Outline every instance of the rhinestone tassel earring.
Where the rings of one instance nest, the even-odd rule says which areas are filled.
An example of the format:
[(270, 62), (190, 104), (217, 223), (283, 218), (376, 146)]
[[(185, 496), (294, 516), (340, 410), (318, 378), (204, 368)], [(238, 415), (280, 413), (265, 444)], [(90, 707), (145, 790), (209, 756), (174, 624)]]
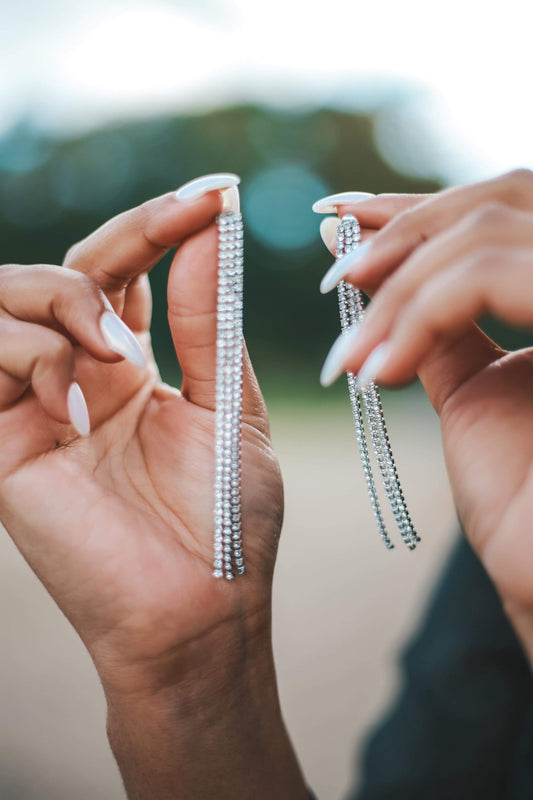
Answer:
[(214, 577), (231, 580), (245, 571), (242, 543), (241, 514), (241, 437), (243, 362), (243, 225), (240, 211), (238, 188), (232, 187), (223, 193), (224, 207), (217, 220), (219, 240), (218, 262), (217, 327), (216, 358), (216, 415), (214, 533)]
[[(402, 539), (411, 551), (421, 539), (416, 532), (407, 508), (392, 452), (378, 389), (374, 382), (359, 387), (355, 373), (347, 372), (349, 394), (358, 445), (368, 492), (374, 517), (382, 540), (389, 550), (394, 547), (387, 531), (376, 487), (367, 437), (367, 428), (373, 453), (391, 509)], [(364, 317), (364, 304), (362, 292), (342, 279), (337, 287), (341, 328), (343, 334), (353, 326), (361, 323)], [(338, 221), (336, 228), (336, 255), (337, 261), (360, 246), (360, 225), (354, 214), (346, 214)], [(350, 193), (332, 195), (316, 202), (312, 209), (317, 213), (337, 213), (338, 205), (366, 199), (368, 193)], [(326, 291), (332, 287), (328, 284)]]
[[(392, 452), (378, 388), (373, 381), (359, 393), (356, 384), (357, 377), (349, 371), (347, 377), (356, 435), (373, 512), (381, 538), (388, 549), (394, 547), (387, 533), (377, 493), (371, 465), (363, 420), (362, 407), (364, 409), (374, 454), (390, 506), (401, 536), (405, 544), (413, 551), (420, 539), (415, 530), (407, 508)], [(360, 323), (364, 315), (363, 293), (345, 281), (341, 281), (338, 287), (339, 310), (342, 330), (346, 331), (351, 325)], [(360, 245), (360, 226), (354, 215), (345, 215), (337, 226), (337, 238), (336, 257), (339, 259)]]

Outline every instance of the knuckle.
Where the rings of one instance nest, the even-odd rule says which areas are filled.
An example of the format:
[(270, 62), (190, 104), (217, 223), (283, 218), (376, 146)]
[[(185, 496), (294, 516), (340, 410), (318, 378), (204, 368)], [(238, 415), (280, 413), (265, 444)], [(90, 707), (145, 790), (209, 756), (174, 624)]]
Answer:
[(23, 267), (19, 265), (13, 264), (5, 264), (0, 266), (0, 287), (4, 290), (12, 277), (23, 269)]
[(506, 223), (508, 216), (508, 208), (497, 202), (490, 202), (482, 206), (474, 212), (470, 222), (473, 228), (478, 232), (486, 234)]
[(500, 184), (503, 198), (511, 202), (521, 203), (533, 193), (533, 171), (526, 168), (517, 168), (503, 175), (500, 180)]
[(154, 199), (146, 201), (129, 212), (135, 222), (136, 228), (141, 231), (147, 242), (158, 247), (162, 246), (157, 241), (156, 227), (157, 217), (154, 211)]
[(494, 266), (496, 262), (496, 249), (489, 245), (485, 245), (478, 248), (476, 251), (471, 257), (468, 263), (467, 268), (469, 271), (477, 273), (486, 271)]
[(512, 170), (503, 177), (509, 183), (521, 187), (531, 187), (533, 184), (533, 171), (530, 169), (522, 167)]
[(73, 271), (68, 274), (68, 278), (61, 290), (59, 294), (54, 300), (53, 307), (56, 314), (63, 317), (67, 317), (72, 312), (79, 311), (80, 304), (85, 304), (97, 302), (101, 306), (101, 297), (99, 289), (93, 279), (89, 276), (80, 272)]
[(410, 304), (408, 311), (408, 315), (415, 319), (415, 318), (422, 322), (427, 321), (431, 322), (434, 318), (435, 314), (435, 306), (440, 306), (438, 287), (436, 287), (433, 281), (429, 281), (419, 290)]
[(78, 259), (82, 250), (83, 246), (85, 240), (81, 240), (73, 244), (67, 251), (63, 260), (63, 266), (67, 267), (71, 267)]
[(71, 344), (66, 338), (59, 334), (50, 333), (54, 334), (50, 336), (43, 352), (43, 361), (53, 364), (72, 360), (73, 356), (73, 349)]
[(85, 273), (73, 271), (69, 276), (71, 290), (76, 296), (89, 297), (94, 296), (97, 291), (96, 285), (93, 279)]

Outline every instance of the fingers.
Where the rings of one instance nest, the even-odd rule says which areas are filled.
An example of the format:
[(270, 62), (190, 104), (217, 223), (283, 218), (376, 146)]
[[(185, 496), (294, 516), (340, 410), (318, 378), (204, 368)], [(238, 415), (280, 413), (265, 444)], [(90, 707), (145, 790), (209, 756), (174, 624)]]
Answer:
[[(346, 192), (341, 194), (327, 197), (314, 204), (313, 209), (316, 213), (332, 213), (337, 212), (338, 216), (324, 218), (320, 225), (320, 234), (325, 245), (334, 256), (336, 249), (336, 229), (340, 218), (348, 214), (357, 216), (361, 228), (362, 242), (371, 237), (381, 228), (401, 213), (419, 204), (430, 195), (421, 195), (382, 194), (378, 196), (361, 193)], [(352, 202), (347, 201), (351, 196)]]
[[(381, 220), (384, 226), (373, 239), (363, 258), (356, 252), (351, 256), (345, 256), (343, 277), (358, 286), (364, 287), (369, 291), (375, 291), (388, 276), (412, 253), (423, 244), (456, 223), (474, 210), (488, 205), (499, 204), (528, 213), (533, 210), (533, 173), (526, 170), (518, 170), (501, 177), (465, 187), (457, 187), (428, 197), (417, 203), (404, 203), (407, 207), (395, 216), (392, 212), (396, 201), (388, 201), (380, 196), (358, 204), (350, 208), (364, 226), (370, 227)], [(380, 218), (380, 202), (383, 206)], [(366, 210), (370, 207), (374, 210), (370, 213)]]
[(76, 382), (74, 364), (74, 347), (66, 338), (57, 332), (38, 325), (3, 317), (0, 322), (0, 411), (10, 406), (25, 392), (29, 383), (45, 411), (54, 419), (62, 423), (72, 422), (82, 435), (88, 435), (89, 425), (87, 409), (80, 389)]
[(388, 336), (399, 316), (403, 315), (416, 294), (435, 276), (459, 263), (476, 260), (479, 252), (491, 247), (500, 253), (504, 247), (533, 247), (533, 228), (531, 215), (511, 210), (503, 206), (490, 206), (466, 216), (464, 220), (419, 247), (380, 288), (367, 312), (365, 322), (361, 329), (353, 357), (362, 361), (376, 346)]
[[(218, 233), (216, 224), (212, 225), (186, 240), (176, 253), (170, 270), (168, 286), (168, 311), (170, 327), (176, 351), (183, 373), (182, 394), (197, 405), (211, 409), (215, 408), (216, 394), (217, 282), (218, 260)], [(257, 425), (265, 417), (263, 401), (246, 350), (244, 356), (243, 397), (243, 414)]]
[(379, 230), (399, 215), (418, 206), (433, 195), (426, 194), (382, 194), (360, 201), (355, 204), (348, 203), (337, 206), (340, 219), (347, 214), (354, 214), (358, 219), (362, 227)]
[(152, 296), (149, 278), (147, 274), (143, 273), (133, 280), (128, 286), (126, 290), (122, 311), (122, 318), (124, 322), (131, 330), (139, 333), (149, 330), (152, 316)]
[(71, 422), (80, 434), (88, 435), (90, 426), (86, 403), (76, 379), (75, 362), (80, 355), (89, 356), (100, 362), (114, 363), (126, 358), (138, 367), (144, 366), (144, 355), (134, 335), (112, 309), (103, 293), (88, 276), (51, 265), (24, 266), (8, 265), (0, 268), (0, 409), (5, 409), (21, 398), (30, 384), (42, 406), (53, 419), (63, 423)]
[[(345, 209), (355, 214), (363, 225), (384, 223), (385, 227), (366, 239), (368, 243), (338, 261), (324, 278), (322, 288), (329, 290), (341, 279), (348, 280), (375, 298), (361, 328), (336, 342), (325, 363), (321, 380), (328, 386), (346, 367), (359, 373), (362, 382), (377, 374), (383, 374), (383, 380), (400, 383), (412, 377), (414, 367), (406, 365), (397, 373), (380, 372), (388, 362), (387, 349), (382, 345), (415, 293), (443, 269), (451, 268), (463, 257), (466, 261), (488, 242), (496, 248), (530, 241), (529, 231), (523, 225), (527, 216), (527, 228), (531, 229), (530, 214), (533, 210), (533, 174), (527, 170), (518, 170), (490, 181), (446, 191), (411, 204), (406, 201), (404, 209), (394, 218), (393, 202), (387, 203), (379, 196)], [(500, 357), (503, 352), (479, 330), (472, 318), (463, 323), (448, 316), (446, 332), (433, 336), (431, 349), (418, 362), (417, 371), (434, 406), (439, 411), (448, 397), (477, 370)], [(377, 212), (381, 203), (383, 207), (381, 221)], [(374, 217), (368, 215), (368, 207), (373, 209)]]
[(150, 270), (170, 248), (177, 247), (184, 238), (205, 227), (222, 208), (221, 192), (212, 191), (197, 199), (178, 200), (174, 192), (149, 201), (138, 207), (123, 213), (109, 221), (88, 237), (69, 250), (65, 259), (65, 266), (89, 275), (106, 293), (111, 295), (121, 292), (139, 275)]
[(126, 358), (137, 366), (144, 366), (144, 356), (136, 339), (128, 328), (111, 309), (105, 297), (93, 281), (87, 276), (52, 265), (22, 266), (6, 265), (0, 267), (0, 307), (4, 314), (16, 319), (48, 326), (67, 334), (96, 359), (106, 362), (113, 362)]
[[(429, 195), (384, 195), (363, 197), (362, 193), (345, 193), (325, 198), (314, 205), (313, 210), (320, 214), (336, 210), (338, 217), (328, 217), (322, 220), (320, 227), (320, 233), (325, 246), (336, 256), (337, 226), (340, 218), (348, 214), (356, 215), (360, 224), (361, 234), (361, 246), (337, 261), (329, 269), (321, 281), (320, 290), (324, 294), (336, 287), (341, 280), (348, 279), (353, 266), (363, 259), (378, 230), (399, 214), (421, 203)], [(335, 203), (341, 199), (344, 200), (351, 196), (354, 201), (336, 206), (329, 203)]]
[[(460, 372), (454, 375), (449, 393), (477, 369), (501, 356), (502, 352), (472, 325), (474, 320), (487, 313), (494, 314), (504, 321), (519, 326), (533, 326), (533, 269), (533, 236), (529, 235), (529, 246), (505, 245), (486, 245), (477, 247), (453, 260), (451, 264), (428, 275), (396, 305), (391, 294), (380, 306), (388, 321), (382, 321), (378, 306), (379, 294), (376, 306), (358, 330), (353, 330), (337, 349), (339, 364), (358, 374), (359, 387), (363, 388), (373, 379), (390, 384), (406, 383), (423, 370), (433, 372), (436, 363), (441, 371), (443, 353), (456, 358), (460, 341), (462, 366)], [(450, 374), (439, 379), (450, 382)]]
[[(497, 248), (479, 249), (475, 255), (457, 262), (454, 266), (430, 279), (414, 296), (399, 315), (374, 370), (378, 378), (387, 382), (398, 383), (410, 380), (438, 341), (458, 338), (466, 331), (472, 320), (486, 313), (493, 313), (501, 319), (516, 325), (531, 327), (533, 323), (533, 279), (531, 250), (507, 247)], [(505, 280), (501, 281), (504, 268)]]

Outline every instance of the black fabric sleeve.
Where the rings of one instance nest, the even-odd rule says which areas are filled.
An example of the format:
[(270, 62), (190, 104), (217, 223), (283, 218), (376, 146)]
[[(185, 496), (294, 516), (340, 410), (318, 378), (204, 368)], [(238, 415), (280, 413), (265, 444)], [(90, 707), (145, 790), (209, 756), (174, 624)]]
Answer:
[(533, 701), (531, 672), (516, 637), (504, 614), (500, 601), (487, 575), (465, 540), (461, 538), (451, 557), (419, 631), (402, 658), (402, 688), (392, 710), (371, 736), (365, 749), (361, 787), (350, 795), (351, 800), (498, 800), (532, 798), (531, 776), (533, 761), (516, 756), (521, 751), (531, 757), (531, 726), (524, 725)]

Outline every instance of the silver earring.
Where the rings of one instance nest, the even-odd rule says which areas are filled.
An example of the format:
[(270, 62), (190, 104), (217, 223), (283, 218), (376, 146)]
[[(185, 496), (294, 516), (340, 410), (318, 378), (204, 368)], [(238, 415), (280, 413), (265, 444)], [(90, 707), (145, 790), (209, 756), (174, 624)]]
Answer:
[[(359, 392), (356, 382), (358, 378), (349, 371), (347, 375), (350, 400), (359, 450), (372, 509), (381, 538), (388, 549), (394, 547), (387, 532), (375, 484), (363, 418), (363, 408), (365, 414), (373, 451), (392, 512), (402, 538), (411, 551), (415, 548), (420, 539), (414, 528), (404, 497), (391, 448), (378, 389), (373, 382)], [(345, 332), (351, 325), (362, 322), (364, 314), (363, 294), (344, 280), (338, 285), (338, 295), (341, 329)], [(360, 226), (354, 215), (345, 215), (337, 226), (337, 245), (336, 254), (337, 260), (360, 245)]]
[(239, 206), (238, 188), (234, 187), (224, 193), (224, 209), (217, 219), (219, 244), (218, 260), (217, 329), (216, 352), (216, 412), (215, 467), (214, 540), (214, 577), (231, 580), (245, 572), (242, 539), (241, 514), (241, 437), (243, 370), (243, 224)]

